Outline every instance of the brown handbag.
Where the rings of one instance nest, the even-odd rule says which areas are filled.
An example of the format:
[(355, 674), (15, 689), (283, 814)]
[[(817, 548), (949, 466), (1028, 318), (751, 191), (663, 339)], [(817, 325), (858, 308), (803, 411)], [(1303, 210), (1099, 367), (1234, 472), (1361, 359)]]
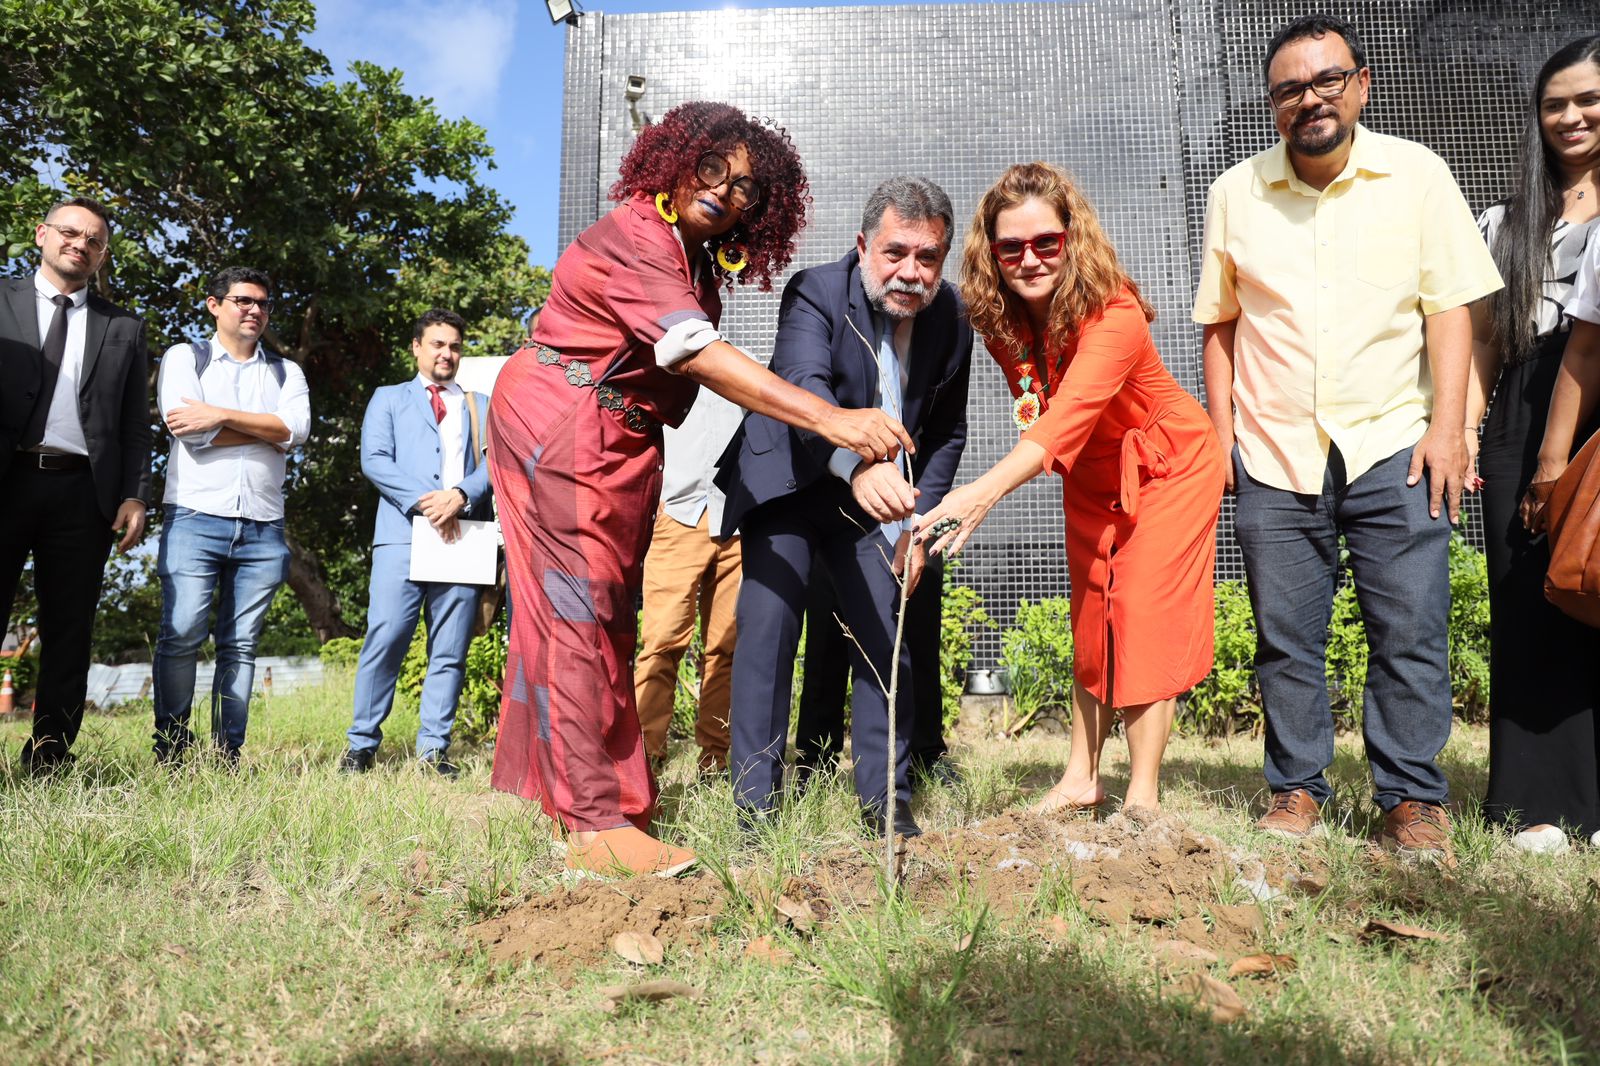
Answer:
[(1545, 593), (1548, 600), (1566, 614), (1590, 626), (1600, 627), (1600, 460), (1600, 432), (1596, 432), (1583, 446), (1551, 488), (1546, 511), (1551, 560), (1545, 577)]

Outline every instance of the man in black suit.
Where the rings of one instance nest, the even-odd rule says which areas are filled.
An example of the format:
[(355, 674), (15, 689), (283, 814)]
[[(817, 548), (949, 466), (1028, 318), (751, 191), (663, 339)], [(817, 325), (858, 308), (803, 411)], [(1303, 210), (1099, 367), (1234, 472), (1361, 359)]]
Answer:
[(103, 206), (81, 196), (55, 205), (35, 230), (42, 263), (33, 277), (0, 281), (0, 494), (8, 513), (0, 526), (0, 610), (8, 628), (18, 580), (28, 555), (33, 555), (41, 651), (33, 734), (22, 750), (22, 766), (30, 773), (43, 773), (67, 761), (83, 715), (93, 626), (105, 567), (115, 532), (124, 553), (142, 538), (146, 521), (151, 445), (145, 329), (141, 318), (90, 293), (87, 286), (106, 258), (111, 227)]
[(874, 464), (837, 451), (825, 441), (754, 413), (747, 417), (723, 457), (717, 483), (728, 494), (722, 533), (743, 532), (745, 573), (737, 608), (730, 751), (737, 807), (746, 825), (774, 806), (781, 783), (793, 665), (814, 551), (821, 553), (839, 591), (838, 606), (853, 640), (852, 745), (856, 788), (868, 823), (880, 832), (919, 833), (910, 811), (909, 757), (913, 718), (913, 683), (937, 684), (937, 678), (911, 678), (909, 649), (902, 645), (896, 711), (895, 796), (886, 796), (888, 711), (885, 690), (890, 676), (899, 590), (896, 571), (915, 585), (925, 563), (921, 548), (910, 549), (907, 517), (935, 506), (951, 486), (966, 438), (966, 404), (973, 334), (958, 295), (941, 277), (954, 226), (950, 200), (932, 181), (902, 177), (883, 182), (868, 199), (855, 249), (839, 261), (797, 273), (785, 288), (770, 369), (830, 402), (848, 407), (881, 407), (904, 424), (917, 443), (915, 457), (893, 454)]

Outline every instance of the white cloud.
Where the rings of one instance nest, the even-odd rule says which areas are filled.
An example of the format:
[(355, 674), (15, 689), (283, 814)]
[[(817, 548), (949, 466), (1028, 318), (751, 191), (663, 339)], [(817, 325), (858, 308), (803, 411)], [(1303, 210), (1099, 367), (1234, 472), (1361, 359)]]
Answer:
[(433, 98), (441, 113), (449, 117), (464, 116), (483, 122), (493, 117), (501, 81), (513, 50), (517, 18), (517, 0), (466, 0), (462, 2), (434, 2), (430, 0), (319, 0), (316, 31), (310, 42), (328, 55), (337, 73), (343, 75), (352, 60), (362, 59), (402, 70), (408, 92)]

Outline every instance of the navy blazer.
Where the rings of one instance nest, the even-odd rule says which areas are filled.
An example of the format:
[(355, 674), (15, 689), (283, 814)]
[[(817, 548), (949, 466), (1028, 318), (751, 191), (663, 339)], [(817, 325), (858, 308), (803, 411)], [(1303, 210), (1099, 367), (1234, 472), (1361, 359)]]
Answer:
[[(87, 446), (97, 505), (109, 523), (123, 501), (133, 499), (148, 502), (150, 493), (152, 437), (145, 322), (138, 316), (90, 293), (87, 300), (84, 355), (79, 387), (79, 417)], [(41, 385), (42, 357), (33, 274), (20, 278), (0, 280), (0, 476), (7, 472)]]
[[(796, 273), (784, 289), (770, 370), (843, 409), (879, 407), (877, 352), (870, 346), (876, 335), (875, 317), (861, 281), (858, 253), (853, 250), (841, 260)], [(951, 284), (943, 281), (932, 303), (915, 317), (902, 422), (918, 446), (912, 467), (919, 514), (934, 508), (951, 487), (967, 436), (966, 413), (973, 335), (961, 298)], [(727, 496), (721, 536), (731, 536), (750, 509), (834, 476), (827, 465), (836, 447), (814, 433), (800, 431), (767, 416), (748, 413), (718, 464), (716, 483)]]
[[(361, 439), (361, 465), (363, 474), (380, 492), (373, 544), (411, 544), (412, 534), (411, 520), (417, 500), (430, 491), (460, 487), (471, 501), (462, 519), (485, 519), (493, 517), (489, 505), (491, 490), (488, 463), (480, 463), (471, 445), (471, 419), (463, 412), (464, 477), (458, 486), (444, 485), (441, 480), (442, 450), (439, 425), (434, 416), (428, 391), (416, 377), (406, 383), (381, 387), (375, 391), (364, 416)], [(475, 393), (480, 434), (487, 432), (487, 396)]]

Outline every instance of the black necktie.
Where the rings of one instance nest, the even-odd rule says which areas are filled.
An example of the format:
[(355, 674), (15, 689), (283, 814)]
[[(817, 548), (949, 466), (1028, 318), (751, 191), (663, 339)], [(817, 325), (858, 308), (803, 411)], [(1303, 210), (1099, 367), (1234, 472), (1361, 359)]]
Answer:
[(39, 390), (21, 443), (24, 448), (33, 448), (41, 443), (60, 370), (64, 360), (68, 327), (67, 314), (72, 301), (70, 296), (59, 294), (50, 298), (56, 308), (41, 348), (42, 360)]

